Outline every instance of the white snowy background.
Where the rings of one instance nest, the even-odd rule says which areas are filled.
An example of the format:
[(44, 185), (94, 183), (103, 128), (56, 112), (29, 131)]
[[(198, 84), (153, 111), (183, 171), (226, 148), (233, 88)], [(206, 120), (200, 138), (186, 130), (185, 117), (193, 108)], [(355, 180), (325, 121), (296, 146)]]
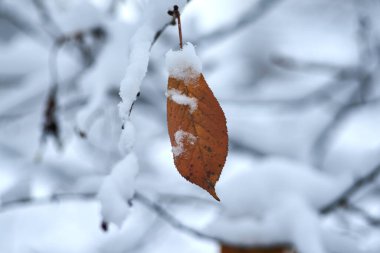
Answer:
[[(244, 246), (292, 245), (298, 253), (380, 253), (380, 15), (380, 2), (375, 0), (247, 0), (241, 1), (217, 0), (0, 0), (0, 253), (65, 253), (180, 252), (219, 253), (221, 243)], [(229, 152), (226, 164), (215, 190), (222, 201), (217, 202), (204, 191), (182, 178), (175, 168), (166, 123), (166, 90), (168, 71), (165, 66), (165, 54), (170, 50), (178, 50), (178, 31), (167, 12), (175, 3), (180, 6), (184, 41), (193, 43), (203, 66), (203, 74), (226, 114), (229, 133)], [(49, 134), (43, 126), (52, 119), (58, 126), (57, 135)], [(57, 104), (50, 113), (46, 113), (49, 99)], [(102, 221), (108, 221), (108, 232), (101, 230)]]

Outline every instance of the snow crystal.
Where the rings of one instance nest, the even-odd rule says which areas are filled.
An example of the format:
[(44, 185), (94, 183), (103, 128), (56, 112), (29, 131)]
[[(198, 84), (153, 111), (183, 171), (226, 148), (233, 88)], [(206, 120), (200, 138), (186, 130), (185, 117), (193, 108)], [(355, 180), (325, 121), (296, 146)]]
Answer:
[(180, 93), (181, 92), (175, 89), (169, 89), (166, 94), (166, 96), (176, 103), (181, 105), (185, 105), (189, 106), (190, 110), (190, 113), (193, 113), (197, 108), (197, 99), (193, 97), (189, 97), (185, 95)]
[(167, 52), (166, 57), (166, 65), (169, 72), (169, 76), (173, 77), (180, 80), (185, 80), (183, 81), (188, 82), (197, 77), (202, 73), (202, 65), (201, 61), (198, 56), (197, 56), (193, 45), (189, 42), (182, 47), (184, 48), (177, 51), (171, 50)]
[(184, 152), (184, 143), (183, 143), (185, 139), (191, 144), (194, 145), (196, 141), (196, 137), (190, 133), (186, 132), (182, 130), (178, 130), (177, 132), (176, 130), (175, 136), (174, 134), (176, 145), (178, 146), (173, 147), (172, 151), (174, 155), (174, 157), (176, 157), (180, 155)]
[(120, 227), (122, 223), (127, 215), (129, 210), (128, 200), (132, 198), (134, 194), (135, 184), (135, 179), (137, 175), (138, 171), (138, 165), (137, 158), (135, 154), (131, 152), (122, 160), (116, 164), (111, 173), (111, 174), (106, 177), (102, 184), (98, 193), (98, 199), (100, 199), (102, 211), (101, 209), (102, 216), (105, 221), (114, 223)]

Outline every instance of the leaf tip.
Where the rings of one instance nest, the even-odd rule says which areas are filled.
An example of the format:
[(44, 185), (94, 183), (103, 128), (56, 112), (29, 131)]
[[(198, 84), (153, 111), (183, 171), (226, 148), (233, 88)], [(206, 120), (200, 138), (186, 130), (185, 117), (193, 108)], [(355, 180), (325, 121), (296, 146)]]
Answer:
[(209, 189), (207, 190), (212, 197), (219, 202), (220, 202), (220, 200), (216, 193), (215, 188), (211, 188), (213, 189)]

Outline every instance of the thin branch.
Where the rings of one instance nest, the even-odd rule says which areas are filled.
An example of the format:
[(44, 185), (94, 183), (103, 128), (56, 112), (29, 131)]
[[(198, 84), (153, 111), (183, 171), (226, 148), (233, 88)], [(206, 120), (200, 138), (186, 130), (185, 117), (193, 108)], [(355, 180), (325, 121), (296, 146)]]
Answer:
[(373, 182), (380, 174), (380, 164), (373, 169), (366, 175), (358, 179), (339, 196), (333, 201), (320, 210), (322, 214), (328, 214), (335, 210), (336, 209), (341, 207), (345, 207), (348, 205), (350, 198), (365, 186)]
[(157, 199), (158, 199), (160, 203), (161, 201), (165, 202), (169, 202), (177, 204), (181, 204), (198, 203), (196, 204), (202, 203), (208, 206), (220, 207), (220, 205), (214, 201), (213, 200), (200, 197), (191, 195), (178, 194), (172, 193), (174, 194), (164, 193), (163, 194), (159, 194)]
[(263, 17), (279, 3), (283, 0), (260, 0), (252, 9), (245, 13), (239, 21), (235, 23), (221, 28), (211, 33), (196, 39), (196, 44), (215, 42), (219, 41), (222, 38), (227, 35), (229, 36), (232, 34), (242, 30), (248, 26), (259, 20)]
[(313, 160), (313, 164), (318, 168), (322, 168), (325, 160), (330, 142), (335, 133), (337, 129), (350, 113), (361, 104), (355, 103), (360, 86), (358, 86), (353, 90), (348, 98), (346, 103), (341, 106), (335, 113), (332, 119), (327, 125), (319, 134), (317, 138), (312, 147)]
[(177, 20), (178, 29), (179, 37), (179, 44), (181, 50), (183, 47), (182, 30), (181, 21), (181, 17), (180, 17), (181, 15), (179, 11), (179, 8), (176, 4), (173, 9), (173, 18), (174, 16)]
[[(155, 44), (160, 37), (169, 26), (173, 26), (176, 25), (176, 17), (177, 16), (173, 15), (173, 11), (169, 10), (168, 13), (171, 17), (171, 19), (166, 23), (162, 26), (162, 28), (157, 31), (154, 36), (152, 42), (150, 46), (150, 50), (152, 50), (153, 45)], [(188, 0), (185, 7), (192, 1), (190, 0)], [(178, 29), (180, 29), (179, 26)], [(182, 35), (181, 38), (182, 40)]]
[(241, 98), (237, 99), (219, 99), (225, 103), (229, 103), (249, 105), (262, 106), (268, 107), (269, 106), (278, 108), (282, 110), (287, 109), (295, 109), (304, 108), (328, 102), (332, 105), (342, 107), (342, 103), (333, 99), (333, 94), (339, 91), (344, 91), (345, 86), (348, 86), (346, 82), (343, 82), (349, 80), (353, 78), (351, 73), (347, 72), (346, 70), (342, 70), (336, 74), (335, 79), (325, 84), (311, 92), (301, 97), (290, 99), (247, 99), (245, 100)]
[(59, 82), (59, 78), (58, 67), (57, 62), (58, 64), (58, 55), (59, 51), (62, 47), (63, 46), (63, 42), (58, 40), (52, 45), (52, 47), (49, 54), (49, 65), (48, 63), (51, 80), (51, 84), (54, 86), (58, 86)]
[[(220, 244), (243, 248), (250, 247), (268, 247), (268, 245), (244, 244), (228, 241), (224, 239), (204, 233), (183, 223), (167, 211), (159, 204), (151, 200), (143, 194), (136, 192), (134, 198), (135, 201), (137, 201), (158, 215), (162, 219), (174, 228), (180, 231), (201, 239), (209, 240)], [(95, 200), (96, 193), (59, 193), (51, 195), (47, 198), (35, 199), (30, 197), (2, 202), (0, 205), (0, 212), (1, 212), (26, 204), (30, 205), (55, 203), (56, 202), (72, 200), (82, 200), (91, 201)], [(326, 215), (341, 207), (347, 207), (346, 203), (348, 203), (349, 198), (366, 184), (372, 182), (380, 173), (380, 165), (372, 171), (369, 174), (358, 180), (339, 197), (327, 206), (320, 210), (321, 214)], [(378, 225), (379, 223), (378, 219), (371, 217), (367, 214), (366, 219), (371, 221), (371, 225)], [(363, 217), (363, 210), (359, 208), (351, 206), (349, 209), (358, 213), (359, 211)], [(276, 245), (277, 246), (291, 248), (291, 245), (280, 245)], [(272, 248), (275, 245), (271, 245)]]
[[(241, 248), (253, 247), (253, 246), (262, 248), (275, 247), (284, 247), (291, 248), (290, 246), (285, 244), (272, 245), (249, 244), (245, 244), (227, 241), (225, 239), (210, 235), (202, 232), (183, 223), (167, 211), (159, 204), (151, 200), (143, 194), (136, 192), (133, 200), (140, 203), (156, 214), (163, 220), (176, 229), (180, 231), (201, 239), (208, 240), (221, 244), (226, 245), (233, 246)], [(89, 192), (91, 193), (60, 193), (54, 194), (46, 198), (41, 198), (37, 199), (29, 197), (1, 202), (0, 203), (0, 212), (3, 212), (12, 208), (18, 207), (26, 204), (29, 205), (40, 205), (52, 203), (56, 203), (61, 201), (78, 200), (95, 201), (96, 193)]]
[(117, 9), (118, 5), (120, 1), (121, 0), (111, 0), (107, 9), (107, 13), (111, 15), (114, 15)]
[(44, 2), (40, 0), (32, 0), (32, 2), (40, 17), (40, 19), (42, 23), (45, 30), (51, 37), (56, 38), (62, 33), (60, 28), (59, 27), (51, 16)]
[[(176, 23), (176, 19), (178, 19), (178, 25), (180, 41), (180, 48), (182, 48), (182, 35), (180, 19), (178, 8), (178, 6), (176, 5), (174, 6), (174, 12), (177, 8), (177, 12), (176, 15), (172, 15), (175, 13), (169, 9), (168, 13), (171, 17), (172, 16), (171, 20), (164, 24), (162, 28), (157, 31), (156, 32), (152, 41), (151, 44), (149, 51), (151, 51), (153, 46), (158, 40), (165, 30), (171, 25), (175, 25)], [(140, 92), (136, 95), (136, 98), (132, 104), (129, 111), (129, 116), (130, 116), (133, 109), (133, 107), (138, 98), (139, 98)], [(191, 2), (191, 0), (187, 0), (185, 8), (187, 5), (187, 4)]]
[[(173, 25), (173, 22), (175, 25), (175, 20), (173, 17), (172, 20), (167, 22), (167, 23), (164, 24), (162, 28), (158, 30), (155, 34), (150, 47), (150, 49), (151, 51), (153, 46), (157, 41), (158, 39), (162, 34), (169, 26)], [(174, 23), (173, 21), (174, 19)]]
[(352, 67), (342, 67), (342, 66), (331, 63), (321, 62), (307, 61), (290, 57), (289, 56), (279, 55), (275, 55), (271, 58), (271, 62), (277, 66), (287, 70), (296, 71), (316, 71), (333, 72), (337, 73), (343, 69), (352, 69)]
[(8, 21), (8, 23), (14, 26), (14, 27), (22, 32), (30, 38), (39, 42), (45, 45), (46, 41), (46, 38), (42, 37), (42, 33), (32, 25), (32, 22), (25, 17), (25, 16), (20, 13), (16, 9), (11, 7), (4, 3), (0, 3), (0, 19), (4, 19), (4, 20)]
[[(337, 110), (334, 116), (327, 126), (323, 129), (313, 146), (313, 162), (317, 168), (321, 168), (326, 157), (329, 144), (337, 129), (350, 113), (355, 109), (367, 103), (368, 99), (369, 91), (373, 85), (373, 74), (370, 70), (374, 67), (368, 63), (372, 58), (371, 49), (368, 45), (370, 31), (369, 18), (359, 14), (357, 18), (358, 28), (357, 36), (358, 44), (358, 51), (359, 59), (356, 68), (353, 72), (357, 86), (348, 97), (346, 103)], [(374, 65), (375, 69), (380, 65), (377, 61)]]
[(161, 218), (164, 220), (174, 228), (178, 229), (179, 231), (184, 232), (198, 238), (212, 241), (217, 243), (221, 245), (227, 245), (242, 248), (248, 248), (253, 246), (262, 248), (273, 247), (283, 247), (292, 248), (287, 245), (282, 244), (276, 245), (261, 245), (249, 243), (245, 244), (228, 241), (222, 238), (204, 233), (183, 223), (171, 214), (165, 210), (162, 206), (151, 200), (142, 194), (136, 191), (134, 199), (153, 211)]
[(200, 238), (205, 239), (206, 239), (218, 242), (222, 242), (223, 240), (221, 239), (201, 232), (184, 224), (169, 213), (160, 205), (152, 201), (140, 193), (136, 191), (134, 198), (137, 201), (141, 203), (145, 206), (152, 210), (168, 223), (172, 226), (180, 230), (188, 233)]
[(368, 212), (361, 208), (351, 203), (349, 203), (346, 207), (346, 209), (353, 212), (358, 214), (359, 215), (365, 220), (367, 221), (369, 225), (376, 227), (380, 226), (380, 218), (374, 217), (368, 213)]
[(0, 212), (3, 212), (13, 208), (16, 208), (20, 206), (29, 205), (39, 205), (55, 203), (62, 201), (81, 200), (86, 200), (91, 201), (95, 200), (96, 194), (97, 193), (93, 193), (89, 192), (91, 193), (56, 193), (49, 196), (45, 198), (38, 198), (26, 197), (18, 199), (14, 199), (6, 201), (1, 201), (1, 197), (0, 200)]

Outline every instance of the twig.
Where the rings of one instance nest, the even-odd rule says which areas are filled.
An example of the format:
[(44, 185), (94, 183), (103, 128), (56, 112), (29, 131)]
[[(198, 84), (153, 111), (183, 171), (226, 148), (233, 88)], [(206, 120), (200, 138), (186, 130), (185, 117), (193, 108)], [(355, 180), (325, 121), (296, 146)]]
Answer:
[[(178, 229), (178, 230), (201, 239), (208, 240), (221, 244), (243, 248), (253, 247), (253, 246), (262, 248), (275, 247), (285, 247), (290, 248), (289, 245), (283, 244), (274, 245), (246, 244), (238, 243), (225, 240), (221, 238), (204, 233), (196, 229), (186, 225), (172, 215), (167, 211), (159, 204), (151, 200), (144, 195), (138, 192), (136, 192), (134, 197), (134, 201), (137, 201), (158, 215), (162, 219), (174, 228)], [(89, 193), (60, 193), (54, 194), (46, 198), (36, 199), (29, 197), (24, 198), (15, 200), (0, 202), (0, 212), (2, 212), (21, 205), (25, 204), (36, 205), (40, 205), (44, 204), (70, 200), (82, 200), (91, 201), (95, 200), (96, 194), (91, 192)]]
[(179, 9), (177, 5), (175, 5), (174, 8), (174, 14), (178, 22), (177, 21), (178, 26), (179, 40), (180, 49), (184, 48), (183, 47), (182, 31), (181, 22), (180, 14)]
[(58, 60), (58, 55), (59, 51), (62, 47), (64, 43), (60, 40), (56, 40), (53, 45), (50, 51), (49, 56), (49, 70), (50, 74), (51, 82), (53, 86), (58, 86), (59, 82), (58, 65), (57, 66)]
[(175, 21), (177, 20), (178, 27), (179, 41), (179, 45), (181, 50), (183, 47), (182, 33), (181, 20), (180, 16), (179, 7), (176, 5), (174, 5), (173, 8), (173, 10), (169, 10), (167, 14), (173, 17), (172, 23), (176, 23)]
[(323, 214), (328, 214), (340, 207), (344, 207), (347, 206), (351, 197), (366, 185), (374, 181), (380, 174), (380, 164), (373, 169), (366, 175), (358, 179), (339, 196), (333, 201), (320, 210), (322, 215)]
[(298, 71), (315, 71), (336, 72), (334, 73), (339, 72), (343, 69), (352, 69), (352, 67), (346, 67), (342, 68), (342, 66), (336, 65), (332, 63), (318, 62), (310, 61), (306, 61), (282, 55), (276, 55), (271, 58), (271, 62), (275, 64), (277, 66), (283, 68), (287, 70)]
[(242, 17), (237, 23), (224, 27), (211, 33), (196, 39), (196, 44), (199, 44), (212, 42), (216, 42), (226, 35), (230, 35), (239, 31), (240, 31), (249, 25), (257, 21), (270, 11), (270, 10), (283, 0), (260, 0), (253, 9), (247, 12)]
[(12, 8), (6, 4), (1, 2), (0, 5), (0, 19), (3, 19), (7, 21), (17, 29), (18, 29), (30, 38), (42, 43), (43, 44), (45, 44), (46, 40), (47, 39), (42, 37), (42, 33), (32, 25), (32, 22), (25, 17), (25, 16), (18, 12), (18, 10), (14, 8)]
[[(158, 30), (155, 34), (151, 44), (150, 50), (151, 50), (153, 46), (157, 41), (158, 39), (169, 26), (173, 26), (176, 25), (176, 16), (174, 15), (174, 11), (170, 10), (169, 9), (168, 14), (172, 17), (171, 20), (164, 24), (161, 29)], [(178, 26), (181, 35), (182, 35), (181, 28), (180, 27), (181, 25), (179, 20), (179, 28)], [(192, 0), (187, 0), (186, 4), (190, 3), (191, 1)], [(182, 40), (182, 36), (181, 37), (180, 35), (180, 40)], [(178, 13), (179, 15), (179, 10)], [(177, 7), (178, 9), (178, 6)]]
[[(168, 11), (168, 14), (173, 17), (172, 18), (169, 22), (165, 23), (162, 28), (158, 30), (155, 34), (153, 39), (149, 50), (151, 51), (153, 46), (157, 41), (158, 39), (163, 33), (170, 25), (175, 25), (176, 23), (176, 18), (178, 21), (179, 36), (180, 42), (180, 48), (182, 48), (182, 43), (183, 45), (182, 38), (181, 23), (180, 19), (180, 15), (179, 10), (177, 5), (176, 4), (173, 8), (173, 11), (171, 10)], [(139, 92), (136, 97), (129, 110), (129, 116), (130, 116), (133, 109), (133, 107), (138, 98), (140, 94)], [(191, 2), (191, 0), (189, 0), (186, 2), (187, 4)]]
[(111, 0), (107, 9), (107, 13), (112, 15), (115, 14), (115, 13), (117, 9), (118, 3), (119, 5), (120, 0)]
[[(136, 191), (134, 199), (153, 211), (161, 218), (173, 227), (181, 231), (196, 237), (203, 239), (210, 240), (222, 245), (226, 245), (233, 246), (241, 248), (247, 248), (255, 246), (255, 247), (266, 248), (270, 246), (267, 245), (250, 244), (250, 243), (246, 244), (238, 243), (230, 241), (226, 241), (225, 239), (204, 233), (196, 229), (186, 225), (180, 221), (168, 212), (160, 205), (152, 201), (148, 198), (142, 194)], [(289, 245), (281, 245), (283, 244), (275, 245), (271, 244), (270, 247), (285, 247), (289, 247)]]
[(371, 215), (366, 211), (359, 207), (351, 203), (349, 203), (346, 207), (347, 210), (354, 212), (361, 216), (363, 219), (367, 221), (369, 225), (376, 227), (376, 226), (380, 226), (380, 218), (374, 217)]
[[(32, 0), (32, 2), (36, 9), (40, 17), (42, 24), (44, 24), (45, 30), (51, 37), (56, 38), (57, 38), (61, 31), (59, 27), (55, 22), (51, 16), (44, 3), (40, 0)], [(50, 30), (48, 25), (52, 26)]]
[(150, 49), (151, 50), (153, 46), (157, 41), (158, 39), (167, 28), (168, 27), (175, 24), (175, 20), (173, 17), (172, 20), (164, 24), (162, 28), (158, 30), (155, 34), (151, 44)]
[(303, 96), (298, 98), (288, 99), (247, 99), (245, 100), (241, 98), (237, 99), (220, 99), (225, 103), (245, 104), (249, 105), (262, 106), (268, 107), (269, 106), (273, 107), (277, 107), (281, 110), (288, 109), (295, 109), (304, 108), (318, 104), (329, 102), (333, 105), (336, 106), (342, 107), (342, 103), (334, 100), (332, 95), (338, 91), (343, 91), (344, 86), (348, 85), (343, 81), (347, 81), (352, 79), (352, 72), (351, 74), (347, 68), (347, 70), (343, 70), (337, 73), (335, 80), (322, 85), (318, 88), (311, 92)]
[(137, 201), (141, 203), (145, 206), (152, 210), (168, 223), (174, 227), (180, 230), (191, 234), (204, 239), (207, 239), (218, 242), (224, 241), (222, 239), (206, 234), (203, 233), (193, 228), (189, 227), (185, 225), (169, 213), (162, 207), (158, 204), (152, 201), (143, 195), (138, 192), (136, 192), (134, 198)]
[(53, 137), (57, 145), (58, 149), (60, 149), (63, 147), (63, 143), (60, 137), (60, 127), (59, 123), (57, 119), (57, 108), (58, 110), (57, 96), (59, 85), (58, 69), (57, 62), (57, 58), (59, 50), (63, 44), (64, 41), (56, 40), (52, 47), (50, 51), (49, 58), (49, 62), (48, 66), (50, 71), (51, 85), (48, 95), (48, 97), (45, 103), (44, 119), (42, 131), (39, 146), (35, 158), (36, 161), (40, 161), (42, 159), (42, 155), (45, 145), (46, 141), (49, 136)]
[[(312, 149), (314, 154), (313, 161), (316, 167), (321, 168), (327, 153), (328, 146), (337, 128), (343, 121), (354, 109), (367, 103), (368, 93), (373, 84), (373, 75), (369, 70), (372, 66), (368, 63), (372, 58), (371, 49), (368, 45), (369, 43), (369, 24), (368, 26), (369, 19), (359, 14), (357, 19), (358, 27), (359, 27), (357, 35), (358, 44), (358, 52), (359, 58), (358, 63), (354, 72), (354, 79), (357, 83), (357, 86), (347, 98), (347, 102), (336, 111), (334, 116), (328, 125), (323, 130), (315, 142)], [(379, 67), (379, 62), (376, 62), (375, 67)]]
[(354, 103), (357, 97), (358, 90), (361, 88), (356, 87), (351, 93), (347, 100), (347, 102), (341, 106), (335, 113), (332, 119), (327, 125), (320, 133), (312, 147), (313, 160), (313, 164), (318, 168), (322, 168), (327, 154), (329, 144), (337, 129), (346, 117), (355, 109), (360, 106), (358, 103)]
[(5, 211), (19, 206), (22, 205), (28, 204), (29, 205), (40, 205), (59, 202), (61, 201), (74, 200), (87, 200), (92, 201), (95, 199), (96, 193), (90, 193), (56, 193), (51, 195), (46, 198), (36, 198), (28, 197), (17, 199), (0, 202), (0, 212), (4, 212)]
[[(136, 191), (134, 198), (135, 201), (137, 201), (158, 215), (162, 219), (172, 226), (180, 231), (199, 238), (202, 239), (213, 241), (220, 244), (243, 248), (252, 247), (260, 247), (265, 248), (269, 245), (245, 244), (227, 241), (221, 238), (204, 233), (183, 223), (167, 211), (159, 204), (151, 200), (144, 195)], [(91, 201), (95, 200), (96, 194), (91, 192), (89, 193), (59, 193), (49, 196), (48, 198), (36, 199), (28, 197), (25, 198), (7, 201), (0, 203), (0, 212), (25, 204), (44, 204), (58, 202), (65, 200), (74, 200), (78, 199)], [(337, 208), (346, 206), (350, 197), (362, 187), (376, 178), (380, 173), (380, 165), (366, 176), (358, 180), (350, 187), (338, 198), (324, 208), (320, 210), (321, 214), (326, 215), (332, 212)], [(371, 221), (371, 225), (379, 225), (378, 220), (372, 217), (366, 217), (366, 219)], [(356, 212), (360, 212), (363, 216), (363, 210), (351, 206), (350, 209)], [(271, 245), (271, 247), (277, 246), (281, 247), (292, 248), (288, 245), (284, 245), (281, 244), (277, 245)]]

